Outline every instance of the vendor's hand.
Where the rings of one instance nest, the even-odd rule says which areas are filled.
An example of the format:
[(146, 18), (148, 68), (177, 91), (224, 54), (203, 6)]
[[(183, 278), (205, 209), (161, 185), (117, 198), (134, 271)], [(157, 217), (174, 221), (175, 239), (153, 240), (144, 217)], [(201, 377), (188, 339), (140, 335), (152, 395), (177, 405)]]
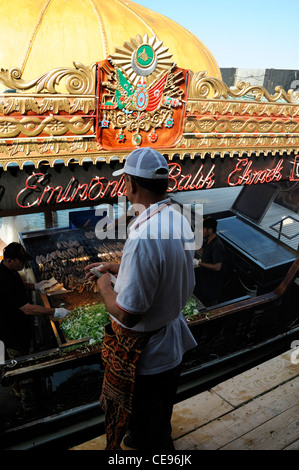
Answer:
[(97, 279), (97, 276), (91, 272), (92, 271), (90, 270), (95, 268), (101, 272), (106, 272), (104, 267), (104, 263), (98, 262), (100, 263), (94, 263), (89, 265), (84, 268), (86, 275), (86, 276), (89, 280), (93, 281)]
[(94, 268), (98, 269), (100, 272), (105, 273), (109, 272), (113, 274), (117, 274), (120, 266), (118, 263), (104, 262), (100, 262), (98, 263), (94, 263), (89, 265), (85, 268), (86, 276), (89, 280), (95, 280), (98, 278), (90, 271), (93, 267)]
[(54, 318), (58, 318), (63, 319), (71, 313), (70, 311), (64, 308), (55, 308), (54, 317)]
[(105, 292), (108, 288), (108, 290), (112, 289), (111, 282), (111, 280), (110, 273), (108, 272), (104, 274), (103, 275), (102, 277), (97, 279), (97, 286), (100, 292)]
[(34, 288), (36, 291), (45, 292), (44, 287), (44, 286), (49, 282), (45, 280), (34, 284)]

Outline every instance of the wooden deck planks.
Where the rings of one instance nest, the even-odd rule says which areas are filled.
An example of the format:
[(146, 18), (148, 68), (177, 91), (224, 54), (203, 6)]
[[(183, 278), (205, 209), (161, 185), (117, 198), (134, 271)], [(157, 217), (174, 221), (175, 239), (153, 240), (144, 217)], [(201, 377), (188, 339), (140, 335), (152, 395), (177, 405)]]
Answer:
[[(299, 418), (299, 365), (291, 362), (291, 351), (266, 362), (214, 387), (211, 391), (217, 394), (220, 398), (233, 407), (231, 411), (215, 419), (193, 431), (175, 440), (175, 447), (179, 450), (205, 450), (228, 449), (232, 450), (249, 449), (279, 449), (290, 448), (298, 446)], [(201, 394), (197, 396), (200, 402)]]
[(173, 433), (172, 431), (173, 440), (204, 425), (214, 419), (218, 418), (224, 414), (233, 410), (234, 408), (228, 403), (212, 391), (207, 391), (188, 399), (175, 405), (172, 421)]
[[(263, 425), (277, 416), (295, 407), (298, 402), (298, 382), (297, 385), (297, 396), (294, 392), (296, 384), (292, 381), (285, 384), (283, 384), (271, 392), (251, 400), (245, 405), (239, 407), (215, 420), (211, 421), (205, 425), (175, 441), (175, 448), (181, 450), (213, 450), (225, 448), (236, 449), (240, 449), (243, 441), (239, 439), (256, 430), (257, 435), (259, 435), (259, 427)], [(258, 441), (254, 441), (250, 444), (254, 448)], [(265, 432), (262, 429), (261, 433)]]
[(213, 390), (233, 406), (237, 406), (265, 392), (270, 390), (294, 377), (298, 374), (298, 370), (299, 366), (292, 363), (290, 359), (290, 353), (288, 352), (272, 359), (233, 378), (214, 387)]
[(285, 448), (285, 450), (299, 450), (299, 438), (298, 440), (294, 442)]
[[(175, 405), (172, 422), (174, 445), (177, 450), (283, 450), (299, 450), (299, 364), (293, 363), (291, 353), (295, 350), (290, 350), (283, 354), (224, 382), (208, 390)], [(105, 450), (105, 436), (101, 436), (76, 447), (71, 450)]]
[(244, 434), (237, 439), (222, 448), (224, 450), (282, 450), (299, 438), (299, 405), (295, 405), (262, 424), (256, 428), (249, 432)]

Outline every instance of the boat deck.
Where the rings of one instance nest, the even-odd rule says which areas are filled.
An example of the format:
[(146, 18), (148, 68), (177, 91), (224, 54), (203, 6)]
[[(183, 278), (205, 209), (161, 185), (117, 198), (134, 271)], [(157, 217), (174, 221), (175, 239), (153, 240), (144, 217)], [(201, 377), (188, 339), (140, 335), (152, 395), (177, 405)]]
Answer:
[[(175, 405), (172, 422), (174, 443), (176, 450), (299, 450), (299, 357), (294, 348), (283, 354), (242, 373), (208, 390), (181, 402)], [(104, 450), (106, 439), (103, 435), (75, 447), (69, 450)], [(130, 450), (124, 445), (123, 450)]]

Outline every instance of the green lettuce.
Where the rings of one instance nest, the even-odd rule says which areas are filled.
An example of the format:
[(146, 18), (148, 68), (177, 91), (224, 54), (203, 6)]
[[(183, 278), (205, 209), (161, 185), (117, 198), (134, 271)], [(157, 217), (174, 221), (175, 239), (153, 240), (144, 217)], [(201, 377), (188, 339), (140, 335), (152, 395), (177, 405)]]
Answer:
[(70, 340), (75, 340), (87, 337), (91, 338), (92, 342), (102, 342), (104, 337), (104, 326), (110, 322), (109, 314), (104, 304), (97, 303), (99, 304), (88, 305), (79, 307), (73, 310), (71, 314), (61, 323), (60, 327), (69, 341)]

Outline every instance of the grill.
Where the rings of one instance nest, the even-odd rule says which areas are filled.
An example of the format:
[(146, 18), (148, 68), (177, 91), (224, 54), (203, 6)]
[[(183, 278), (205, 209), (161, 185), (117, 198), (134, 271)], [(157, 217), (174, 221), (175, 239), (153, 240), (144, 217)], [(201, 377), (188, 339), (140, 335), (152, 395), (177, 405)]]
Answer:
[[(61, 229), (54, 229), (22, 233), (22, 241), (27, 251), (33, 258), (31, 265), (36, 281), (48, 280), (54, 277), (63, 288), (54, 293), (41, 295), (44, 306), (56, 308), (63, 307), (71, 311), (78, 307), (104, 302), (101, 296), (97, 291), (95, 283), (87, 279), (84, 270), (86, 266), (92, 263), (108, 261), (120, 263), (124, 244), (124, 240), (111, 240), (105, 239), (101, 240), (96, 237), (94, 227), (87, 228)], [(72, 341), (67, 338), (60, 327), (60, 320), (50, 320), (50, 328), (54, 334), (55, 342), (59, 347), (88, 341), (89, 337)], [(44, 331), (44, 338), (48, 335), (50, 331)]]
[(89, 264), (103, 261), (120, 262), (123, 250), (124, 240), (101, 240), (96, 237), (94, 228), (79, 228), (77, 229), (52, 229), (43, 231), (22, 233), (22, 237), (25, 248), (33, 257), (32, 267), (36, 281), (48, 280), (53, 277), (66, 289), (61, 293), (51, 296), (51, 306), (56, 307), (63, 305), (67, 308), (73, 309), (79, 306), (99, 300), (99, 295), (96, 291), (95, 283), (90, 281), (86, 278), (84, 269)]

